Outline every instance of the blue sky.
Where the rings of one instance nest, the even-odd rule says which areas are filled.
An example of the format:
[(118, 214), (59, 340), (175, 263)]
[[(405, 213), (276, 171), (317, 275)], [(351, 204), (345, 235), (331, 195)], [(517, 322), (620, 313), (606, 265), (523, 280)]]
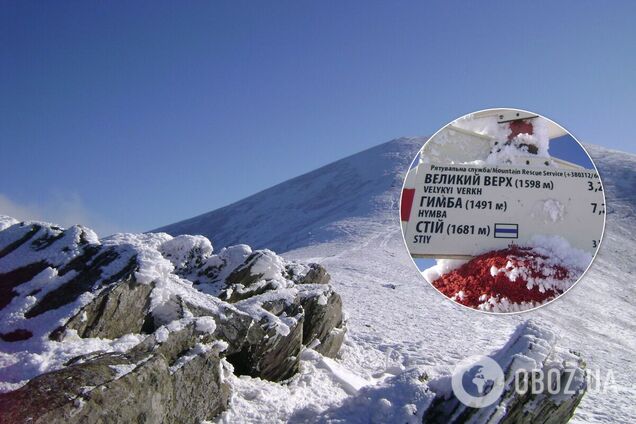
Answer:
[(0, 212), (47, 219), (65, 224), (82, 221), (103, 233), (119, 230), (147, 230), (208, 211), (345, 156), (399, 136), (431, 134), (447, 122), (471, 111), (492, 107), (515, 107), (535, 111), (557, 121), (581, 140), (634, 153), (632, 129), (636, 107), (636, 30), (632, 22), (636, 12), (636, 2), (398, 2), (349, 1), (203, 2), (55, 2), (5, 1), (0, 9)]
[(580, 145), (569, 135), (565, 135), (560, 137), (550, 140), (550, 147), (549, 152), (551, 156), (566, 160), (589, 169), (593, 168), (592, 162), (584, 150), (580, 148)]

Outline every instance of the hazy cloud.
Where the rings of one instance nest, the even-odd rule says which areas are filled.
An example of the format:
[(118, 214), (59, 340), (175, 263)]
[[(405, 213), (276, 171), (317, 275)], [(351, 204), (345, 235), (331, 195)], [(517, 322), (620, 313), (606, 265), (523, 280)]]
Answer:
[(97, 232), (100, 237), (106, 236), (123, 230), (120, 227), (114, 224), (92, 212), (85, 206), (80, 196), (76, 194), (54, 194), (47, 202), (41, 203), (37, 203), (21, 204), (0, 193), (0, 215), (7, 215), (19, 220), (35, 220), (49, 222), (66, 227), (76, 224), (80, 224), (91, 228)]

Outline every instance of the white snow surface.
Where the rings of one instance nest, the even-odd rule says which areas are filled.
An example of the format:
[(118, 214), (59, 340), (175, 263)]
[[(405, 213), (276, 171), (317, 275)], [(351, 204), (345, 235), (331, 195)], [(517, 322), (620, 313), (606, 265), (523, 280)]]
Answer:
[(497, 140), (506, 140), (510, 132), (508, 124), (504, 123), (498, 123), (498, 117), (494, 115), (491, 116), (477, 117), (472, 114), (468, 114), (452, 122), (451, 125), (486, 136), (490, 137)]
[[(539, 258), (534, 259), (535, 263), (539, 265), (542, 272), (542, 277), (533, 277), (527, 267), (521, 264), (514, 264), (511, 260), (502, 268), (491, 267), (490, 273), (493, 277), (502, 272), (510, 281), (516, 281), (519, 277), (526, 281), (529, 290), (536, 286), (542, 293), (551, 289), (564, 292), (571, 288), (583, 274), (593, 259), (589, 253), (571, 246), (567, 240), (559, 236), (553, 236), (537, 235), (532, 238), (526, 247), (531, 247), (532, 251), (546, 257), (545, 259)], [(520, 311), (526, 309), (506, 302), (502, 304), (498, 301), (487, 300), (479, 308), (486, 311), (507, 312)], [(555, 278), (556, 266), (561, 266), (567, 269), (570, 277), (561, 279)], [(531, 308), (540, 304), (526, 305)]]
[(436, 264), (426, 269), (421, 272), (423, 276), (427, 282), (431, 283), (436, 280), (441, 276), (450, 272), (455, 269), (459, 268), (464, 264), (468, 262), (468, 260), (458, 259), (436, 259)]
[(534, 235), (528, 244), (535, 251), (543, 255), (548, 257), (547, 261), (552, 265), (560, 264), (568, 269), (581, 274), (589, 265), (592, 260), (592, 256), (588, 252), (572, 247), (566, 239), (560, 236), (550, 235)]
[(266, 249), (264, 251), (265, 254), (259, 258), (259, 260), (255, 262), (252, 268), (252, 273), (262, 275), (262, 278), (269, 280), (281, 279), (282, 274), (284, 270), (284, 264), (281, 257), (277, 256), (273, 251)]
[[(24, 244), (11, 252), (6, 256), (5, 265), (0, 265), (0, 273), (10, 271), (7, 267), (10, 263), (11, 269), (15, 269), (39, 260), (43, 260), (52, 265), (56, 265), (64, 263), (81, 253), (82, 249), (79, 243), (82, 238), (90, 243), (99, 244), (98, 238), (94, 231), (78, 224), (67, 229), (65, 233), (60, 238), (55, 241), (55, 245), (62, 245), (67, 247), (67, 249), (45, 249), (42, 251), (34, 251), (28, 245)], [(5, 247), (10, 240), (14, 240), (28, 233), (32, 228), (28, 225), (11, 225), (0, 233), (0, 246)], [(60, 227), (52, 227), (44, 226), (50, 224), (39, 222), (31, 222), (37, 225), (42, 224), (33, 236), (33, 239), (46, 236), (53, 238), (60, 236), (63, 231)], [(12, 218), (4, 217), (4, 222), (10, 222)], [(14, 224), (18, 224), (17, 220)]]
[(330, 273), (335, 290), (342, 295), (348, 318), (348, 334), (337, 364), (356, 376), (356, 381), (369, 381), (355, 394), (351, 394), (351, 383), (310, 355), (303, 355), (301, 373), (283, 385), (246, 377), (229, 376), (234, 388), (229, 410), (219, 418), (218, 422), (370, 422), (383, 420), (382, 411), (416, 410), (427, 402), (425, 393), (417, 395), (420, 386), (410, 376), (424, 372), (432, 378), (448, 374), (456, 363), (467, 356), (488, 353), (504, 345), (518, 324), (531, 318), (560, 335), (559, 345), (581, 353), (590, 370), (613, 371), (618, 394), (589, 392), (584, 396), (572, 423), (636, 423), (636, 389), (633, 383), (636, 371), (633, 353), (636, 349), (636, 315), (632, 300), (636, 297), (633, 230), (636, 223), (636, 156), (592, 146), (588, 148), (602, 175), (608, 206), (607, 226), (602, 246), (593, 265), (580, 282), (563, 297), (535, 311), (517, 315), (495, 316), (466, 309), (446, 299), (422, 280), (405, 249), (401, 234), (397, 207), (403, 174), (424, 142), (424, 138), (402, 138), (384, 144), (299, 177), (216, 211), (167, 227), (167, 231), (200, 234), (225, 226), (229, 227), (217, 245), (232, 244), (241, 240), (281, 252), (288, 258), (322, 263)]
[(19, 223), (19, 221), (13, 218), (8, 216), (0, 215), (0, 231), (1, 231), (15, 224)]
[(213, 253), (213, 248), (210, 240), (202, 236), (182, 235), (166, 241), (158, 247), (162, 255), (170, 260), (177, 269), (187, 270), (190, 265), (196, 265), (191, 263), (195, 258), (199, 260), (207, 258)]
[[(458, 163), (478, 165), (524, 165), (527, 158), (534, 158), (539, 157), (547, 159), (549, 167), (560, 167), (558, 163), (550, 160), (548, 121), (542, 117), (532, 118), (533, 134), (522, 133), (509, 140), (510, 129), (507, 123), (499, 124), (496, 116), (476, 117), (468, 115), (453, 122), (433, 136), (420, 153), (420, 163)], [(527, 145), (536, 145), (537, 151), (533, 154), (529, 153)], [(458, 128), (472, 133), (459, 132)], [(481, 140), (475, 134), (482, 136)]]

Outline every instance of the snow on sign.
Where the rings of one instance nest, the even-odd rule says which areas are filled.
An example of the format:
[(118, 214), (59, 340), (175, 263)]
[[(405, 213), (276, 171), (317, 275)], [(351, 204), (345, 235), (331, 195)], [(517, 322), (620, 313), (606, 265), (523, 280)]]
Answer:
[(603, 226), (605, 209), (601, 183), (597, 171), (581, 168), (546, 168), (491, 165), (445, 164), (422, 163), (410, 171), (411, 188), (404, 191), (402, 205), (402, 219), (405, 223), (405, 240), (412, 257), (451, 258), (473, 256), (490, 250), (503, 249), (512, 244), (524, 245), (537, 235), (558, 235), (568, 240), (572, 246), (589, 252), (593, 255), (600, 241)]

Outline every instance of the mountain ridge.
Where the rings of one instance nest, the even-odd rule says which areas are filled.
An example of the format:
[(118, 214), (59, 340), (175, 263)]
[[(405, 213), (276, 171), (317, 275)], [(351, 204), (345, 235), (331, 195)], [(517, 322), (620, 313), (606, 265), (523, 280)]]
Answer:
[[(362, 218), (394, 209), (396, 199), (393, 195), (401, 189), (403, 175), (414, 156), (425, 141), (426, 137), (400, 137), (351, 155), (261, 191), (231, 204), (197, 216), (152, 230), (152, 232), (165, 232), (172, 235), (183, 234), (211, 235), (214, 245), (223, 246), (244, 242), (257, 248), (266, 247), (282, 252), (329, 240), (346, 234), (346, 230), (330, 224), (349, 218)], [(265, 224), (273, 229), (265, 232), (252, 230), (256, 226)], [(384, 170), (378, 175), (374, 174), (378, 168)], [(390, 189), (394, 189), (391, 196), (385, 196)]]

